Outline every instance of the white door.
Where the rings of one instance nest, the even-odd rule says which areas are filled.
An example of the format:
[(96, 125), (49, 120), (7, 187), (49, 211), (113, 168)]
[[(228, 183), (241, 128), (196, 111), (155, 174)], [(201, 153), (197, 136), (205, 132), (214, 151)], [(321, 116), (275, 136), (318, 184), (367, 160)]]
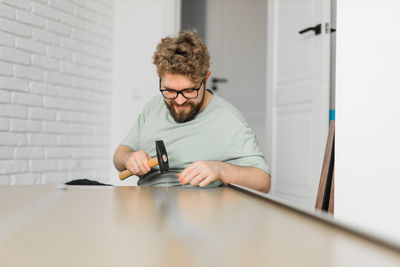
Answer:
[(206, 0), (205, 36), (205, 40), (211, 55), (211, 69), (212, 75), (207, 87), (212, 88), (212, 78), (226, 79), (226, 82), (217, 84), (218, 90), (215, 92), (236, 106), (244, 115), (255, 131), (262, 150), (266, 152), (265, 135), (265, 130), (266, 116), (265, 112), (266, 98), (266, 28), (267, 0)]
[[(309, 208), (314, 206), (322, 165), (329, 124), (329, 86), (330, 38), (329, 27), (330, 17), (330, 0), (268, 0), (267, 75), (267, 155), (271, 157), (272, 177), (272, 194), (289, 202)], [(300, 35), (299, 31), (314, 26), (321, 24), (321, 30), (320, 34), (310, 31)]]

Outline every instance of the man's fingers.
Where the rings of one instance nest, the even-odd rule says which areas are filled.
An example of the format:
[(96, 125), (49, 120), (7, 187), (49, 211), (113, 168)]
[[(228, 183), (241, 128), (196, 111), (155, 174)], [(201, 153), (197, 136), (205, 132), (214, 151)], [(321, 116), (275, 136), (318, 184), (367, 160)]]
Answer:
[(199, 163), (199, 161), (195, 161), (197, 162), (194, 162), (185, 168), (181, 174), (182, 177), (186, 177), (190, 171), (191, 172), (194, 169), (198, 167)]
[(192, 186), (196, 186), (200, 182), (208, 177), (207, 176), (206, 174), (201, 174), (201, 173), (199, 174), (194, 178), (191, 180), (190, 185)]
[(214, 180), (210, 177), (207, 177), (207, 178), (203, 180), (203, 181), (199, 183), (199, 186), (202, 187), (206, 186), (212, 182)]
[(147, 170), (148, 173), (151, 169), (149, 161), (149, 158), (145, 157), (147, 158), (144, 158), (142, 162), (143, 162), (144, 165), (146, 170)]
[(132, 163), (132, 167), (134, 171), (133, 173), (134, 175), (138, 175), (140, 171), (135, 161), (133, 162)]
[(142, 157), (142, 162), (146, 170), (146, 173), (150, 171), (151, 169), (149, 162), (149, 161), (151, 158), (147, 153), (143, 152), (144, 153), (144, 157)]
[(141, 172), (141, 174), (145, 174), (149, 172), (150, 170), (148, 162), (147, 157), (142, 157), (137, 160), (137, 161), (139, 168)]
[(137, 161), (137, 166), (139, 170), (138, 174), (141, 175), (147, 172), (141, 161)]
[(219, 172), (218, 165), (213, 162), (198, 161), (188, 166), (182, 173), (178, 174), (179, 181), (184, 185), (190, 182), (191, 185), (194, 186), (198, 185), (202, 187), (206, 186), (212, 182), (216, 181), (219, 177)]
[(135, 170), (133, 166), (133, 164), (128, 163), (127, 166), (126, 166), (129, 171), (133, 174), (135, 174), (136, 171)]
[(150, 158), (147, 153), (143, 151), (140, 151), (133, 153), (128, 162), (126, 168), (133, 174), (138, 176), (143, 175), (149, 172), (150, 168), (148, 162), (148, 158)]
[(201, 170), (200, 165), (196, 165), (198, 164), (194, 165), (193, 165), (189, 171), (187, 172), (186, 176), (184, 176), (182, 175), (181, 181), (182, 179), (183, 184), (187, 184), (188, 183), (200, 173), (201, 173)]
[(181, 181), (182, 185), (184, 185), (191, 181), (193, 178), (197, 177), (200, 173), (200, 171), (196, 168), (194, 169), (193, 169), (189, 172), (188, 172), (186, 176), (181, 176)]

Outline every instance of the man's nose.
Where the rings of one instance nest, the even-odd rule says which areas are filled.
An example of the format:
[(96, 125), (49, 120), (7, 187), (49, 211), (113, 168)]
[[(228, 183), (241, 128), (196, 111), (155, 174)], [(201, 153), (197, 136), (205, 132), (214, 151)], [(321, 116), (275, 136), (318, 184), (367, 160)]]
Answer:
[(176, 102), (176, 103), (180, 105), (184, 104), (187, 100), (180, 92), (175, 100)]

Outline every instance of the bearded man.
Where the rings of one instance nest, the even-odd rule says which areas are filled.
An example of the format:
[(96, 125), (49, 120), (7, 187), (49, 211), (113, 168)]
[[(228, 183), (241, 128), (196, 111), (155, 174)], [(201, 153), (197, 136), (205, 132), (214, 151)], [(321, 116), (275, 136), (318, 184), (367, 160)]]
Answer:
[[(231, 183), (240, 185), (263, 192), (269, 192), (271, 181), (270, 172), (264, 156), (260, 149), (255, 135), (251, 127), (235, 107), (206, 87), (207, 82), (211, 74), (209, 70), (210, 58), (207, 47), (195, 32), (182, 31), (177, 37), (169, 37), (163, 38), (157, 47), (153, 57), (153, 62), (157, 68), (160, 94), (148, 102), (131, 129), (117, 149), (114, 155), (114, 164), (118, 170), (122, 171), (126, 169), (135, 175), (139, 176), (138, 185), (145, 186), (187, 186), (216, 187)], [(161, 175), (157, 168), (150, 168), (149, 163), (150, 155), (156, 155), (155, 140), (163, 140), (168, 152), (170, 172)]]

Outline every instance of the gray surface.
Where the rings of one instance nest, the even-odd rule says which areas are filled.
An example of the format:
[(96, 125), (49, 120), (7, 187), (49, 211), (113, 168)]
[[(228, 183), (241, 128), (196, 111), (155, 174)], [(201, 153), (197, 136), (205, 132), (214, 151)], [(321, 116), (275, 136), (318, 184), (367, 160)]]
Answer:
[(199, 35), (203, 41), (206, 41), (205, 36), (206, 38), (206, 29), (205, 25), (206, 11), (206, 0), (181, 0), (181, 30), (189, 30), (196, 29)]

